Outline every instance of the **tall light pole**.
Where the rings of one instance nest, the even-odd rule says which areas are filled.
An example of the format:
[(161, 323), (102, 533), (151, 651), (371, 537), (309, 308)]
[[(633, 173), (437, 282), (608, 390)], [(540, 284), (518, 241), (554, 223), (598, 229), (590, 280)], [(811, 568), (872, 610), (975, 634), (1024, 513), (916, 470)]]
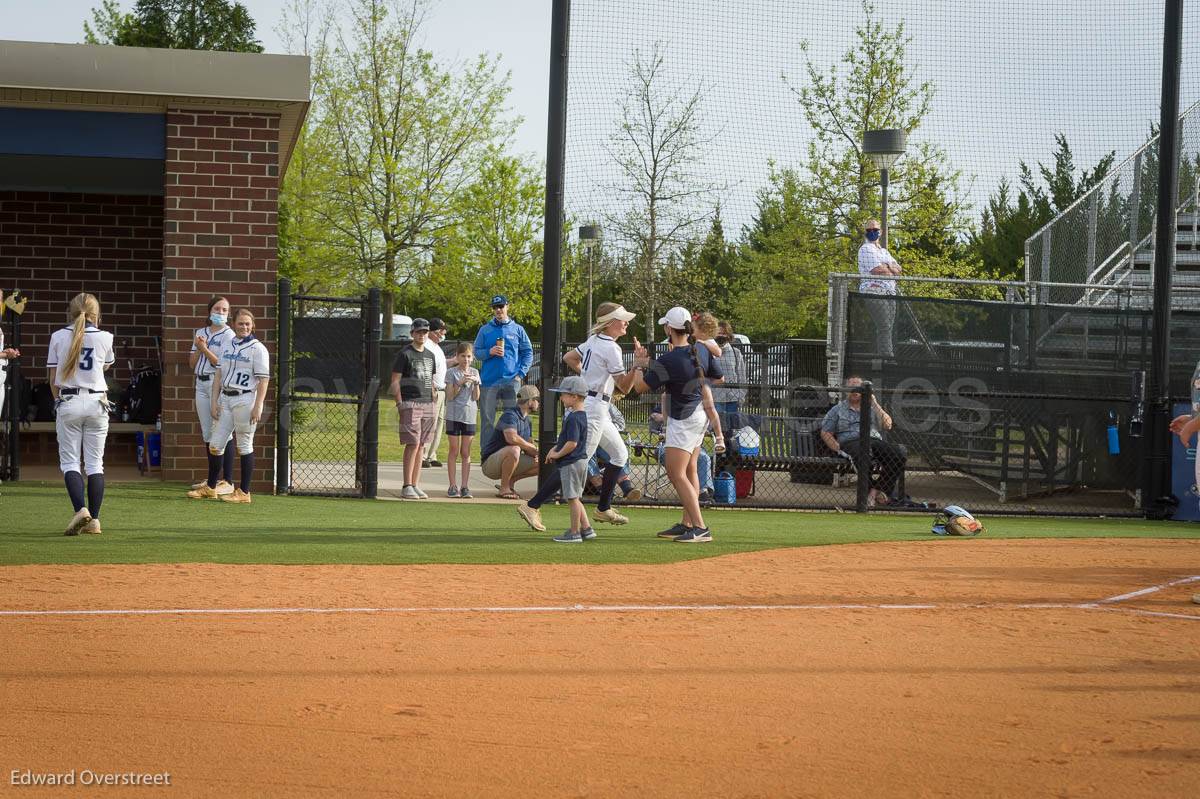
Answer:
[(593, 223), (592, 224), (580, 226), (578, 230), (580, 244), (584, 251), (587, 264), (587, 325), (591, 325), (593, 318), (593, 277), (595, 260), (601, 247), (602, 237), (602, 229), (600, 225)]
[(863, 151), (880, 171), (881, 201), (881, 244), (886, 249), (888, 245), (888, 199), (889, 171), (892, 166), (904, 152), (906, 144), (906, 132), (900, 129), (880, 129), (865, 131), (863, 138)]

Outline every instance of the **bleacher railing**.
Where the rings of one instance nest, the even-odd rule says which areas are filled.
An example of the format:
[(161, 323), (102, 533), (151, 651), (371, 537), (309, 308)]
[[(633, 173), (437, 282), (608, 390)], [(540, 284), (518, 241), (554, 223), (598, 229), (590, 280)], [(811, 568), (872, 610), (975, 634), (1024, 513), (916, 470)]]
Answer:
[[(1046, 302), (1096, 304), (1110, 299), (1109, 289), (1131, 280), (1140, 266), (1148, 272), (1153, 256), (1152, 247), (1156, 217), (1159, 139), (1156, 135), (1112, 170), (1101, 181), (1025, 241), (1025, 271), (1027, 284), (1039, 283), (1047, 288)], [(1200, 195), (1200, 101), (1185, 111), (1180, 118), (1180, 181), (1176, 212), (1197, 211), (1197, 199)], [(1080, 293), (1080, 286), (1091, 287)]]

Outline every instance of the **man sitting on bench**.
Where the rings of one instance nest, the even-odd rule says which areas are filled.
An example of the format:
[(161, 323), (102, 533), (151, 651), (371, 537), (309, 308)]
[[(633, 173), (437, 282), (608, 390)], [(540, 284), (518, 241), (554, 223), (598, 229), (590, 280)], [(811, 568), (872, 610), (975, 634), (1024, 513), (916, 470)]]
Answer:
[[(881, 430), (891, 430), (893, 425), (893, 418), (884, 411), (876, 399), (872, 396), (871, 438), (871, 457), (873, 464), (878, 464), (880, 472), (878, 480), (872, 479), (868, 500), (869, 505), (885, 505), (894, 500), (903, 499), (894, 495), (897, 484), (903, 475), (906, 463), (906, 451), (883, 440)], [(858, 457), (861, 444), (859, 440), (860, 428), (861, 392), (852, 390), (863, 385), (862, 377), (852, 376), (845, 380), (846, 396), (826, 413), (821, 425), (821, 438), (833, 453), (842, 452), (853, 459)]]

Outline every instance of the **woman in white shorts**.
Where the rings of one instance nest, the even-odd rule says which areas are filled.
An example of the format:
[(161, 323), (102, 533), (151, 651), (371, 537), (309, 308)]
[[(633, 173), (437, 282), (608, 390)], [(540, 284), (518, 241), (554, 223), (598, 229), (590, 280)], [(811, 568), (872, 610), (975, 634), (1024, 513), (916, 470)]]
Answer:
[[(104, 372), (115, 362), (112, 333), (99, 330), (100, 308), (97, 299), (91, 294), (82, 293), (71, 299), (68, 310), (68, 326), (52, 333), (47, 359), (49, 378), (56, 405), (56, 425), (60, 466), (75, 513), (65, 532), (67, 536), (101, 533), (100, 513), (104, 492), (103, 454), (108, 430), (110, 409)], [(81, 462), (86, 475), (86, 500)]]
[[(704, 346), (697, 346), (691, 339), (692, 327), (691, 314), (683, 307), (674, 307), (659, 321), (667, 333), (670, 349), (664, 356), (647, 365), (644, 375), (635, 380), (635, 388), (641, 393), (663, 393), (667, 419), (665, 445), (666, 470), (683, 506), (683, 517), (680, 523), (659, 533), (659, 537), (671, 537), (675, 542), (698, 543), (712, 541), (712, 535), (704, 522), (699, 503), (698, 456), (708, 422), (703, 402), (703, 387), (706, 382), (718, 382), (724, 377), (720, 364)], [(639, 365), (643, 359), (640, 355), (634, 362)]]
[[(254, 464), (253, 437), (262, 414), (269, 381), (269, 356), (265, 347), (253, 334), (254, 318), (250, 311), (242, 308), (234, 316), (234, 336), (220, 353), (220, 362), (213, 381), (221, 390), (212, 397), (212, 414), (215, 420), (209, 441), (208, 456), (209, 466), (208, 479), (205, 485), (188, 493), (188, 497), (200, 499), (220, 499), (227, 502), (246, 504), (251, 502), (250, 485)], [(240, 458), (240, 484), (231, 494), (218, 495), (216, 491), (217, 480), (231, 435), (235, 441)]]
[[(228, 300), (222, 296), (212, 297), (208, 304), (206, 325), (195, 331), (189, 361), (195, 380), (195, 407), (206, 448), (211, 435), (214, 420), (211, 412), (215, 373), (219, 362), (219, 354), (233, 337), (233, 330), (226, 324), (230, 308)], [(214, 489), (222, 495), (233, 493), (234, 449), (226, 447), (222, 463), (221, 478)], [(206, 480), (192, 486), (193, 491), (205, 485)]]

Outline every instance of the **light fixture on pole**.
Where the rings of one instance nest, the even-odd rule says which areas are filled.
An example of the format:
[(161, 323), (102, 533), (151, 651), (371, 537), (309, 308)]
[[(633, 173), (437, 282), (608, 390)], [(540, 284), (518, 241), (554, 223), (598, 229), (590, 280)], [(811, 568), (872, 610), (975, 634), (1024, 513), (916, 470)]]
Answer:
[(584, 251), (587, 265), (587, 325), (591, 324), (593, 320), (593, 278), (594, 264), (600, 250), (602, 239), (602, 229), (600, 225), (594, 223), (580, 226), (578, 230), (580, 244)]
[(863, 138), (863, 152), (880, 171), (881, 201), (881, 232), (882, 246), (886, 249), (888, 242), (888, 200), (889, 170), (904, 152), (906, 144), (906, 132), (900, 129), (880, 129), (865, 131)]

